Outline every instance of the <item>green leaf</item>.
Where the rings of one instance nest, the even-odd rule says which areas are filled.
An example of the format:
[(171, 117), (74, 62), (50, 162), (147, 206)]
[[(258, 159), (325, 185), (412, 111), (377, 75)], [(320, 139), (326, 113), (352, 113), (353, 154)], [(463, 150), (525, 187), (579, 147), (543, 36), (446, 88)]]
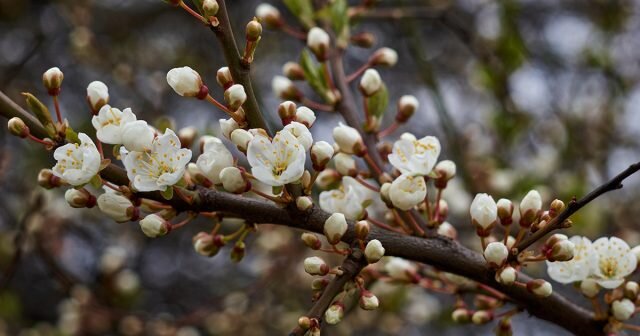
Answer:
[(311, 0), (284, 0), (285, 4), (292, 13), (303, 25), (304, 27), (308, 29), (315, 26), (313, 8)]
[(103, 185), (102, 180), (99, 175), (95, 175), (89, 182), (89, 184), (93, 187), (97, 189), (100, 189), (102, 186)]
[(45, 128), (47, 132), (47, 134), (53, 138), (55, 137), (56, 133), (55, 127), (52, 120), (51, 114), (48, 109), (40, 100), (30, 93), (24, 92), (21, 94), (25, 97), (28, 109), (32, 112)]
[(77, 143), (79, 144), (81, 142), (78, 137), (77, 133), (70, 127), (67, 127), (65, 131), (65, 138), (67, 142), (72, 143)]
[(322, 66), (316, 63), (313, 59), (309, 51), (305, 49), (302, 53), (300, 60), (300, 64), (304, 72), (305, 78), (312, 89), (326, 101), (329, 101), (327, 94), (328, 90), (328, 85), (323, 74)]
[(163, 191), (161, 191), (161, 194), (163, 198), (167, 200), (171, 200), (173, 197), (174, 192), (173, 187), (168, 187)]
[(343, 48), (347, 46), (349, 41), (349, 23), (348, 8), (348, 4), (346, 0), (335, 0), (331, 5), (331, 20), (333, 28), (336, 33), (337, 41), (337, 45)]
[(383, 83), (380, 89), (376, 93), (371, 96), (367, 98), (367, 104), (370, 115), (380, 118), (383, 116), (387, 108), (389, 99), (388, 92), (385, 84)]

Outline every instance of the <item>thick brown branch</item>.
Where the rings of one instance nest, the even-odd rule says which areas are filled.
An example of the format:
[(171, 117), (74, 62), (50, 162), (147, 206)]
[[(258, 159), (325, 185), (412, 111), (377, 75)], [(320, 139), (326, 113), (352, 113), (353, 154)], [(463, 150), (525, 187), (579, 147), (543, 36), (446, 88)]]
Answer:
[(552, 231), (563, 227), (563, 223), (572, 215), (586, 205), (600, 196), (608, 192), (622, 188), (622, 181), (640, 170), (640, 162), (631, 165), (626, 169), (579, 200), (575, 200), (570, 201), (565, 210), (556, 217), (551, 220), (546, 226), (522, 240), (520, 244), (517, 247), (519, 253)]
[(211, 28), (221, 44), (225, 59), (229, 68), (235, 83), (242, 85), (247, 95), (247, 99), (243, 105), (250, 127), (255, 128), (263, 128), (270, 134), (269, 128), (262, 116), (252, 85), (250, 74), (250, 64), (243, 61), (239, 51), (229, 19), (226, 5), (224, 0), (218, 0), (219, 7), (219, 11), (216, 17), (219, 21), (219, 25)]
[[(359, 274), (360, 272), (367, 264), (360, 250), (355, 250), (354, 253), (348, 256), (340, 267), (343, 273), (334, 277), (329, 283), (323, 291), (321, 296), (314, 304), (305, 317), (321, 321), (324, 313), (333, 302), (334, 298), (342, 291), (345, 285)], [(304, 335), (306, 331), (299, 327), (296, 327), (288, 336), (300, 336)]]

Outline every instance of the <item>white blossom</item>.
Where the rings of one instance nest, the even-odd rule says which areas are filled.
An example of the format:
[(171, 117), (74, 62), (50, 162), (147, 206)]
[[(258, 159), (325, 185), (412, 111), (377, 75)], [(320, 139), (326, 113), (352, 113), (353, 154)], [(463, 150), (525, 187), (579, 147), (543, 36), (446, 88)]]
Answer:
[(247, 158), (252, 168), (252, 175), (262, 182), (272, 186), (282, 186), (286, 184), (298, 181), (302, 176), (304, 172), (304, 165), (306, 157), (305, 149), (291, 133), (287, 131), (281, 131), (276, 134), (271, 142), (267, 137), (258, 135), (249, 143), (247, 153)]
[(192, 153), (190, 149), (184, 149), (180, 148), (180, 140), (171, 129), (166, 129), (164, 135), (155, 138), (150, 146), (150, 150), (142, 152), (138, 151), (132, 151), (124, 155), (123, 163), (127, 171), (127, 174), (135, 189), (139, 191), (162, 191), (180, 181), (186, 169), (186, 165), (190, 161)]
[(109, 144), (122, 144), (122, 136), (125, 125), (136, 120), (136, 116), (132, 112), (131, 108), (127, 108), (121, 111), (120, 109), (114, 108), (107, 104), (106, 103), (99, 111), (97, 115), (93, 116), (92, 120), (92, 124), (96, 131), (96, 136), (101, 142)]
[(224, 93), (225, 99), (228, 103), (232, 111), (236, 111), (247, 99), (247, 95), (245, 91), (243, 86), (239, 84), (235, 84), (228, 88)]
[(233, 165), (233, 156), (219, 138), (211, 137), (205, 141), (203, 148), (203, 152), (197, 159), (196, 164), (197, 166), (205, 176), (215, 184), (220, 184), (219, 176), (222, 169)]
[(374, 198), (378, 197), (376, 193), (369, 189), (353, 178), (345, 175), (339, 188), (327, 191), (321, 192), (319, 196), (319, 204), (321, 209), (330, 213), (340, 213), (344, 214), (346, 218), (354, 220), (360, 218), (367, 206), (371, 203)]
[(126, 123), (122, 129), (121, 140), (124, 147), (129, 151), (138, 151), (140, 152), (149, 150), (152, 146), (155, 136), (155, 130), (147, 124), (147, 122), (143, 120), (137, 120)]
[(297, 139), (300, 144), (304, 147), (305, 151), (309, 150), (313, 143), (313, 138), (311, 133), (307, 127), (301, 123), (295, 121), (290, 123), (283, 128), (283, 131), (289, 132)]
[(228, 139), (230, 139), (231, 135), (231, 133), (235, 130), (240, 128), (239, 124), (232, 118), (228, 118), (230, 119), (219, 119), (219, 121), (221, 129), (222, 134)]
[(592, 243), (588, 238), (579, 236), (572, 236), (569, 241), (574, 244), (574, 255), (571, 260), (563, 262), (546, 262), (547, 266), (547, 271), (549, 275), (554, 281), (565, 284), (581, 281), (585, 280), (590, 274), (592, 265), (597, 262), (597, 255), (593, 248)]
[(185, 67), (171, 69), (167, 74), (166, 78), (167, 82), (178, 95), (189, 97), (194, 97), (199, 95), (203, 84), (201, 77), (197, 72), (188, 66), (183, 66)]
[(410, 262), (404, 259), (396, 257), (392, 257), (385, 265), (384, 269), (390, 277), (396, 280), (402, 280), (407, 281), (411, 279), (410, 275), (416, 271), (415, 266)]
[(509, 254), (507, 247), (501, 242), (490, 242), (486, 247), (483, 254), (486, 260), (490, 266), (495, 267), (500, 267), (506, 260)]
[(611, 289), (618, 287), (624, 282), (626, 276), (630, 275), (636, 268), (637, 264), (637, 260), (635, 255), (625, 241), (616, 237), (601, 237), (593, 243), (593, 248), (596, 253), (597, 257), (592, 264), (592, 275), (600, 286), (604, 288)]
[(394, 206), (402, 210), (409, 210), (424, 200), (427, 194), (426, 184), (422, 176), (413, 176), (402, 174), (392, 182), (389, 191), (389, 197)]
[(219, 177), (224, 189), (229, 192), (239, 194), (247, 191), (248, 187), (247, 182), (240, 169), (232, 166), (233, 167), (227, 167), (221, 170)]
[(333, 147), (328, 143), (324, 141), (318, 141), (312, 145), (311, 150), (310, 148), (311, 159), (314, 166), (314, 169), (319, 171), (324, 169), (329, 161), (334, 155), (334, 151)]
[(311, 275), (324, 275), (328, 273), (329, 269), (327, 264), (321, 258), (317, 257), (309, 257), (304, 260), (304, 268), (307, 273)]
[(54, 152), (54, 158), (58, 162), (52, 169), (54, 175), (62, 179), (73, 186), (79, 186), (87, 183), (98, 173), (101, 162), (101, 157), (93, 141), (85, 133), (79, 133), (78, 136), (81, 142), (80, 144), (73, 143), (67, 144), (57, 148)]
[(43, 73), (42, 79), (44, 87), (48, 89), (50, 94), (55, 94), (59, 93), (59, 89), (61, 86), (64, 76), (63, 72), (57, 67), (52, 67)]
[(437, 161), (441, 148), (440, 141), (435, 137), (429, 135), (418, 140), (409, 136), (411, 134), (405, 133), (399, 140), (394, 143), (392, 153), (387, 157), (390, 163), (403, 174), (414, 175), (426, 175), (430, 173)]
[(330, 38), (328, 34), (322, 29), (318, 27), (314, 27), (309, 30), (307, 37), (307, 45), (318, 57), (322, 57), (323, 54), (325, 54), (329, 46)]

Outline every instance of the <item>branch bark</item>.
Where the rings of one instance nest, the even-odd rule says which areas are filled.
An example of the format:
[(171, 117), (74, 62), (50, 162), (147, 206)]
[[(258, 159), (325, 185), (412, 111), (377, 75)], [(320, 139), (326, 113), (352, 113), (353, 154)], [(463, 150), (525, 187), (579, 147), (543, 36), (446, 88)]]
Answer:
[(263, 128), (271, 135), (269, 127), (263, 118), (253, 89), (250, 74), (251, 65), (243, 61), (238, 48), (227, 12), (225, 0), (218, 0), (219, 10), (216, 16), (219, 21), (219, 25), (215, 27), (210, 28), (215, 34), (219, 41), (223, 51), (225, 59), (235, 82), (243, 86), (247, 95), (247, 99), (243, 105), (250, 127), (255, 128)]
[[(355, 250), (352, 254), (347, 257), (340, 268), (344, 272), (340, 275), (336, 275), (329, 283), (323, 291), (321, 296), (314, 304), (305, 316), (311, 319), (316, 319), (321, 322), (324, 313), (329, 307), (333, 303), (333, 299), (340, 293), (348, 282), (357, 276), (360, 272), (367, 264), (361, 250)], [(297, 326), (288, 336), (303, 336), (307, 331)]]

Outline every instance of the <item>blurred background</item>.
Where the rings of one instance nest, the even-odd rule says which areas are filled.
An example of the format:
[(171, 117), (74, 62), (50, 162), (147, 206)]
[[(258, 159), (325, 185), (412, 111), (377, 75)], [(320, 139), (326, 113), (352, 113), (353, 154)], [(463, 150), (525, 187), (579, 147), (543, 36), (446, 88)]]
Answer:
[[(464, 240), (471, 228), (467, 213), (472, 195), (479, 191), (518, 200), (531, 188), (539, 189), (546, 201), (580, 196), (640, 158), (640, 3), (636, 1), (524, 0), (386, 1), (358, 19), (352, 33), (369, 32), (376, 36), (375, 47), (389, 46), (400, 53), (397, 67), (380, 70), (393, 102), (403, 94), (415, 94), (422, 104), (417, 114), (399, 131), (438, 136), (443, 144), (442, 157), (456, 161), (459, 174), (444, 195), (451, 208), (451, 221)], [(66, 204), (60, 190), (46, 191), (36, 185), (38, 171), (54, 163), (38, 146), (11, 137), (3, 126), (0, 135), (0, 335), (283, 335), (295, 325), (297, 318), (310, 307), (310, 277), (303, 273), (302, 261), (309, 253), (293, 230), (265, 225), (249, 239), (246, 258), (239, 264), (230, 262), (228, 248), (211, 259), (195, 254), (190, 239), (197, 232), (213, 224), (202, 221), (158, 239), (147, 239), (136, 223), (118, 224), (104, 220), (97, 210), (73, 209)], [(42, 72), (57, 65), (65, 75), (61, 100), (63, 114), (77, 130), (92, 130), (84, 92), (88, 83), (98, 79), (109, 85), (110, 103), (119, 108), (131, 107), (139, 118), (152, 121), (166, 115), (174, 119), (177, 127), (195, 126), (200, 134), (220, 135), (217, 120), (224, 116), (204, 102), (177, 96), (165, 82), (166, 72), (173, 67), (188, 65), (199, 71), (217, 99), (223, 95), (215, 84), (215, 71), (225, 64), (215, 35), (184, 12), (157, 0), (62, 0), (58, 1), (0, 0), (0, 89), (21, 104), (20, 91), (32, 92), (51, 105), (41, 82)], [(372, 313), (355, 309), (341, 324), (327, 331), (332, 335), (492, 334), (494, 326), (458, 326), (450, 321), (452, 298), (420, 290), (379, 283), (372, 291), (381, 298), (382, 308)], [(608, 234), (623, 237), (632, 247), (640, 243), (638, 229), (640, 178), (630, 178), (624, 189), (603, 197), (575, 215), (571, 232), (594, 238)], [(299, 60), (301, 42), (280, 32), (265, 31), (256, 55), (252, 78), (263, 109), (275, 126), (278, 101), (269, 84), (285, 62)], [(516, 335), (561, 335), (565, 331), (521, 313), (513, 322)], [(227, 1), (239, 42), (259, 1)], [(336, 114), (322, 113), (312, 131), (316, 140), (331, 140), (331, 129), (342, 119)], [(349, 73), (365, 62), (374, 49), (350, 47), (345, 60)], [(587, 307), (588, 302), (568, 287), (557, 285), (553, 288)], [(292, 24), (296, 24), (280, 2), (272, 1)], [(528, 272), (546, 277), (543, 268), (531, 267)], [(393, 103), (385, 119), (390, 123), (394, 118)], [(467, 245), (474, 246), (477, 239), (468, 239)]]

